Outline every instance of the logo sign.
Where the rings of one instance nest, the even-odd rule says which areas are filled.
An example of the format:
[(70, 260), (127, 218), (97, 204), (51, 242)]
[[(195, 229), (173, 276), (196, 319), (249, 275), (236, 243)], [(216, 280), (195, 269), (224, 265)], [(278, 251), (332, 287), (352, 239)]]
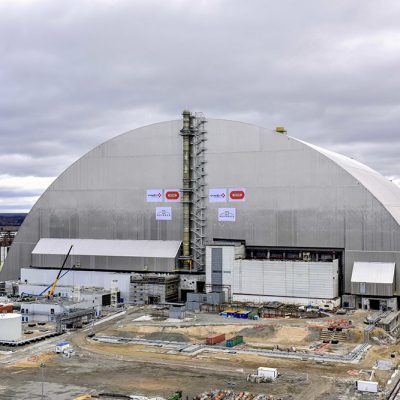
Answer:
[(228, 197), (230, 202), (244, 202), (246, 199), (246, 189), (244, 188), (230, 188), (228, 192)]
[(181, 194), (179, 189), (166, 189), (164, 193), (165, 201), (166, 202), (180, 202), (180, 200)]
[(218, 221), (221, 222), (235, 222), (236, 220), (236, 209), (234, 208), (219, 208), (218, 211)]
[(161, 189), (149, 189), (148, 191), (147, 189), (146, 196), (147, 202), (162, 202), (163, 200), (163, 190)]
[(171, 207), (156, 207), (156, 220), (172, 220), (172, 211)]
[(227, 189), (225, 188), (216, 188), (214, 189), (209, 189), (209, 202), (211, 203), (215, 203), (226, 202), (227, 200)]

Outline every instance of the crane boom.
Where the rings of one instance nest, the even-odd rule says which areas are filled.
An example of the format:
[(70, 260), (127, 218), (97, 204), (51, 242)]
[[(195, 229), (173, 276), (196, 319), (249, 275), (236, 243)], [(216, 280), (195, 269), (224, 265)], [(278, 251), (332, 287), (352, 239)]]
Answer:
[(58, 281), (63, 270), (67, 260), (72, 250), (73, 246), (74, 245), (71, 245), (67, 254), (65, 257), (61, 267), (59, 270), (56, 278), (52, 285), (47, 297), (49, 298), (53, 297)]

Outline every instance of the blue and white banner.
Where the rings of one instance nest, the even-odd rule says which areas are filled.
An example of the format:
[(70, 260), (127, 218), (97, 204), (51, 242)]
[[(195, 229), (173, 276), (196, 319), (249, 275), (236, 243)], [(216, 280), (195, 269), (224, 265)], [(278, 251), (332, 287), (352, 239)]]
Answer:
[(212, 203), (226, 202), (227, 200), (227, 189), (225, 188), (216, 188), (212, 189), (209, 189), (209, 202)]
[(236, 209), (234, 208), (218, 208), (218, 221), (221, 222), (235, 222), (236, 220)]
[(170, 207), (156, 207), (156, 220), (172, 220), (172, 208)]
[(150, 189), (146, 191), (146, 201), (149, 202), (163, 202), (163, 190), (161, 189)]

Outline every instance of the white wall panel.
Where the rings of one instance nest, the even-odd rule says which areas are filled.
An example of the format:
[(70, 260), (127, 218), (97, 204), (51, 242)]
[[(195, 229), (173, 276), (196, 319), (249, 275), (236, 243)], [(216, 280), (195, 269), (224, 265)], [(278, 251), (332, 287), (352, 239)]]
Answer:
[(338, 284), (339, 274), (338, 261), (328, 262), (277, 261), (263, 260), (235, 259), (235, 246), (207, 246), (206, 253), (206, 284), (211, 285), (211, 248), (223, 248), (223, 284), (230, 286), (233, 296), (269, 296), (286, 297), (332, 299), (338, 296)]
[[(121, 296), (125, 301), (129, 298), (130, 282), (130, 273), (117, 273), (101, 271), (84, 271), (72, 270), (59, 280), (59, 286), (75, 286), (98, 287), (106, 289), (111, 289), (111, 284), (113, 280), (118, 280), (118, 289), (120, 290)], [(27, 281), (28, 284), (36, 284), (40, 285), (45, 284), (49, 285), (53, 283), (59, 270), (47, 269), (23, 268), (21, 270), (21, 281), (23, 282)], [(38, 287), (38, 294), (40, 293)]]

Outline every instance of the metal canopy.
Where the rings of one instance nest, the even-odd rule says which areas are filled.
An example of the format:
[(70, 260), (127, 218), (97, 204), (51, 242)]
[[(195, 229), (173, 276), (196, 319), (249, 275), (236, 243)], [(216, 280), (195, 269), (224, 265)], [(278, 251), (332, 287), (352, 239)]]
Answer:
[(351, 280), (352, 283), (368, 283), (389, 284), (393, 284), (394, 280), (395, 267), (395, 263), (369, 262), (354, 262)]
[(31, 254), (59, 255), (66, 254), (72, 244), (73, 246), (71, 255), (90, 256), (131, 257), (173, 258), (176, 258), (182, 241), (145, 240), (115, 240), (93, 239), (78, 239), (56, 238), (44, 238), (39, 240)]

